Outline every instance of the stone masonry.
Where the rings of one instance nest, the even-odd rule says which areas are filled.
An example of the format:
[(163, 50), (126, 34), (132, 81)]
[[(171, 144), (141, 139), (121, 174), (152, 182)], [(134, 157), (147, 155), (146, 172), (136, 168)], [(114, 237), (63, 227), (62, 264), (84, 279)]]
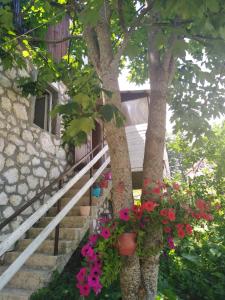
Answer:
[[(30, 76), (24, 71), (14, 69), (3, 72), (0, 65), (0, 222), (11, 215), (17, 209), (28, 200), (32, 198), (65, 170), (67, 166), (67, 160), (66, 153), (60, 145), (60, 140), (54, 136), (43, 130), (31, 122), (31, 117), (32, 98), (24, 98), (21, 93), (16, 84), (16, 80), (20, 74)], [(0, 232), (0, 242), (27, 217), (39, 207), (40, 202), (38, 201), (24, 212), (14, 221)]]

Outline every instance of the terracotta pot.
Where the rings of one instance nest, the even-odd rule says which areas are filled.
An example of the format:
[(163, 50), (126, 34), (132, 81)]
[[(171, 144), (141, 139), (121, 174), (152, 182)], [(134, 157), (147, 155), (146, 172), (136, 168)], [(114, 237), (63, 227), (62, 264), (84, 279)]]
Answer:
[(134, 232), (130, 232), (132, 233), (124, 233), (119, 236), (117, 245), (118, 249), (120, 255), (127, 256), (132, 256), (135, 252), (137, 244), (136, 243), (136, 233)]
[(92, 207), (88, 206), (80, 206), (80, 215), (83, 216), (89, 216), (90, 214), (90, 208)]

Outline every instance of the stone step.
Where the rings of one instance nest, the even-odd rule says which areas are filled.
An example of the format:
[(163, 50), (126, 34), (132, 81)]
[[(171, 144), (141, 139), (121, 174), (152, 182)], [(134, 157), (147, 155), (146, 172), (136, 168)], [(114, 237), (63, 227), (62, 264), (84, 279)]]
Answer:
[[(59, 254), (66, 254), (71, 252), (73, 248), (74, 250), (78, 244), (78, 242), (76, 241), (70, 241), (60, 240), (58, 246)], [(41, 245), (36, 251), (36, 253), (48, 254), (53, 255), (54, 251), (54, 240), (45, 240)], [(16, 248), (17, 251), (21, 251), (25, 249), (33, 240), (31, 239), (26, 239), (19, 241), (19, 242)]]
[[(90, 198), (87, 196), (83, 196), (77, 203), (78, 204), (74, 204), (77, 206), (82, 205), (89, 205), (90, 201)], [(71, 200), (73, 196), (72, 195), (69, 197), (64, 196), (61, 200), (61, 207), (63, 207)]]
[[(81, 228), (89, 221), (89, 217), (77, 216), (66, 216), (60, 223), (60, 227), (65, 228)], [(47, 226), (53, 219), (53, 217), (42, 217), (39, 222), (35, 224), (36, 226), (34, 227), (41, 227), (43, 228)]]
[(0, 300), (29, 300), (31, 294), (35, 291), (31, 290), (16, 288), (5, 288), (1, 291), (0, 292)]
[[(71, 188), (65, 195), (65, 197), (70, 197), (75, 195), (81, 190), (79, 188), (73, 187), (75, 188)], [(84, 195), (84, 196), (89, 197), (90, 193), (90, 190), (88, 190)]]
[[(87, 230), (87, 225), (86, 228), (64, 228), (61, 227), (59, 231), (59, 239), (62, 240), (71, 240), (69, 241), (78, 240), (78, 241), (83, 237), (83, 233)], [(32, 228), (28, 231), (27, 236), (30, 240), (38, 236), (37, 235), (43, 230), (43, 228), (39, 228), (36, 227)], [(54, 240), (55, 238), (55, 231), (54, 229), (48, 237), (49, 240)]]
[[(39, 269), (55, 269), (57, 266), (57, 261), (61, 260), (60, 259), (60, 257), (58, 256), (49, 255), (37, 253), (35, 253), (25, 262), (24, 266), (29, 267), (31, 267)], [(22, 253), (18, 251), (13, 251), (5, 254), (4, 261), (4, 263), (9, 264), (13, 263), (17, 257)]]
[[(31, 290), (35, 290), (41, 287), (46, 284), (50, 280), (51, 276), (51, 271), (47, 270), (43, 270), (37, 269), (32, 268), (22, 267), (15, 275), (6, 286), (7, 288), (11, 287), (15, 288)], [(8, 266), (3, 266), (5, 267), (0, 267), (0, 274), (2, 274), (7, 267)]]
[[(77, 206), (76, 206), (72, 208), (67, 215), (68, 216), (79, 216), (80, 214), (80, 208)], [(58, 212), (57, 207), (53, 207), (48, 211), (47, 216), (48, 216), (52, 217), (57, 215)]]

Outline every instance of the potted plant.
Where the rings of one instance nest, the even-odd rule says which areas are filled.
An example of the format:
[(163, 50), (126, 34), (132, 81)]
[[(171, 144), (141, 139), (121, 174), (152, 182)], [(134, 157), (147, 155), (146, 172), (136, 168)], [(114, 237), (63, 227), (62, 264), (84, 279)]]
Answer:
[[(212, 196), (210, 195), (208, 200), (198, 199), (199, 192), (194, 193), (189, 190), (184, 191), (178, 184), (174, 184), (155, 182), (145, 179), (142, 198), (143, 202), (139, 205), (134, 205), (129, 208), (125, 208), (120, 210), (117, 216), (110, 218), (100, 218), (100, 230), (95, 234), (89, 237), (87, 244), (82, 248), (81, 253), (85, 261), (84, 266), (77, 275), (77, 286), (82, 296), (87, 296), (93, 291), (97, 296), (101, 291), (102, 287), (109, 287), (114, 281), (118, 279), (122, 265), (122, 261), (121, 256), (129, 256), (135, 253), (139, 256), (143, 258), (154, 253), (158, 253), (163, 247), (171, 249), (174, 248), (174, 238), (178, 238), (182, 239), (192, 234), (193, 230), (193, 225), (197, 222), (205, 222), (213, 219), (211, 213), (212, 207), (210, 203)], [(160, 230), (163, 234), (163, 241), (159, 244), (158, 248), (146, 249), (143, 242), (147, 233), (154, 232), (157, 227), (157, 234)]]
[(96, 197), (100, 197), (101, 193), (101, 188), (98, 184), (94, 184), (96, 185), (93, 185), (92, 190), (91, 192), (92, 196)]

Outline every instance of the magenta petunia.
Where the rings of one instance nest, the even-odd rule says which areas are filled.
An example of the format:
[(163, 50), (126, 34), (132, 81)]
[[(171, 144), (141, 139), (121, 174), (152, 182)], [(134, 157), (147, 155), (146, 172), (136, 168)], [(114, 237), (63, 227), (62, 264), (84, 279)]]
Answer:
[(108, 239), (109, 238), (111, 234), (109, 229), (107, 228), (102, 228), (102, 230), (100, 234), (101, 234), (101, 235), (104, 239)]
[(85, 268), (81, 268), (77, 275), (76, 274), (76, 278), (79, 282), (83, 282), (85, 279), (85, 277), (87, 273), (87, 269)]
[(90, 287), (94, 287), (100, 283), (99, 281), (99, 277), (94, 275), (91, 275), (91, 273), (88, 277), (88, 284)]
[(82, 247), (81, 252), (82, 256), (86, 257), (88, 252), (91, 247), (89, 243), (86, 244)]
[(86, 296), (85, 297), (89, 296), (90, 292), (90, 288), (88, 284), (83, 284), (85, 285), (77, 285), (77, 287), (78, 287), (80, 291), (80, 295), (82, 296)]
[(93, 288), (94, 291), (97, 296), (101, 291), (102, 287), (102, 286), (99, 282), (98, 284), (96, 284)]
[(121, 220), (128, 221), (130, 218), (129, 213), (129, 209), (127, 208), (123, 209), (121, 209), (119, 213), (119, 216)]
[(175, 247), (174, 242), (172, 237), (168, 237), (168, 245), (170, 249), (175, 249)]
[(90, 274), (91, 275), (96, 276), (100, 276), (102, 272), (100, 268), (101, 267), (95, 266), (91, 269)]
[(89, 237), (89, 242), (93, 245), (95, 245), (97, 241), (98, 237), (98, 235), (96, 234), (94, 234)]

